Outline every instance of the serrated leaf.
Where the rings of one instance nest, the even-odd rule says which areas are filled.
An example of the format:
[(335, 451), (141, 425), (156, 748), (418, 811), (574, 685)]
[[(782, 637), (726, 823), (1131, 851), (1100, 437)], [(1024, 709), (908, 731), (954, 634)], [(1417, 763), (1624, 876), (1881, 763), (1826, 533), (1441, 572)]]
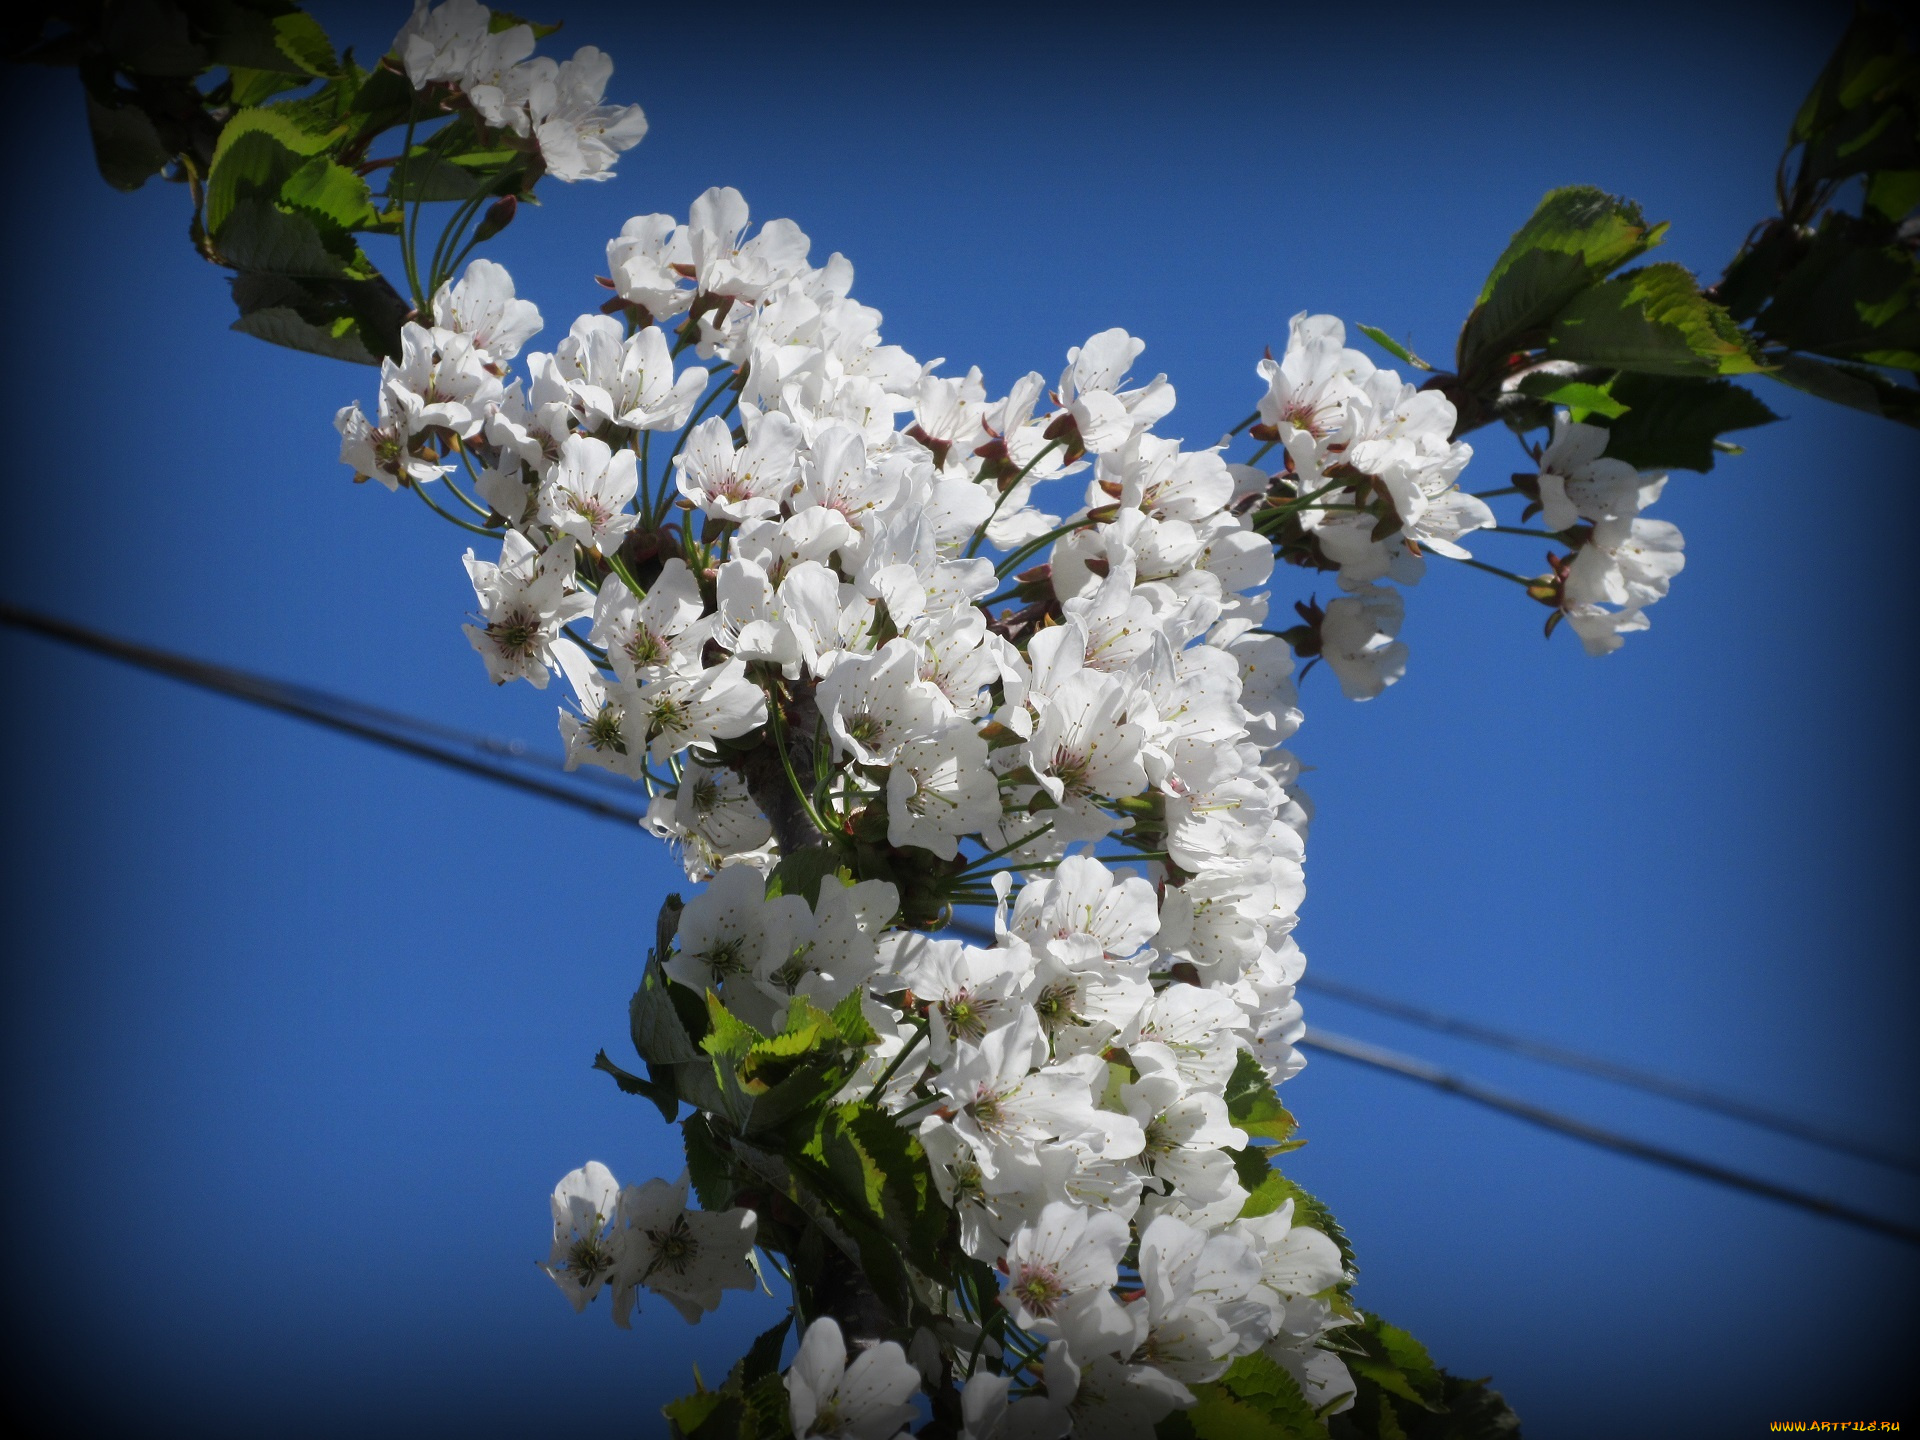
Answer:
[(330, 77), (339, 73), (340, 65), (332, 45), (323, 28), (309, 15), (297, 9), (273, 18), (272, 25), (275, 48), (296, 68), (309, 75)]
[(1610, 422), (1606, 454), (1644, 470), (1683, 468), (1704, 472), (1712, 468), (1720, 435), (1773, 422), (1779, 419), (1757, 396), (1743, 387), (1727, 380), (1622, 374), (1610, 385), (1613, 396), (1625, 402), (1622, 413)]
[(232, 330), (287, 348), (358, 364), (378, 364), (381, 359), (364, 344), (358, 328), (349, 321), (341, 321), (329, 326), (318, 325), (306, 319), (297, 310), (286, 307), (262, 307), (241, 316), (230, 324)]
[(1873, 11), (1858, 6), (1846, 33), (1796, 116), (1790, 139), (1804, 147), (1794, 181), (1797, 201), (1824, 182), (1882, 170), (1920, 168), (1920, 66), (1911, 52), (1907, 34), (1895, 15)]
[(137, 189), (173, 159), (149, 116), (135, 104), (111, 105), (100, 102), (90, 91), (86, 96), (87, 116), (96, 163), (103, 180), (123, 192)]
[(1292, 1375), (1262, 1352), (1256, 1351), (1237, 1358), (1217, 1383), (1289, 1435), (1319, 1437), (1325, 1434), (1324, 1426)]
[(1553, 318), (1587, 286), (1657, 244), (1665, 232), (1665, 225), (1648, 226), (1638, 205), (1585, 185), (1549, 191), (1526, 222), (1513, 236), (1494, 266), (1462, 330), (1457, 349), (1457, 370), (1480, 381), (1497, 374), (1509, 352), (1537, 348)]
[(743, 1382), (750, 1385), (767, 1376), (776, 1374), (780, 1367), (780, 1360), (786, 1336), (791, 1326), (791, 1317), (785, 1317), (777, 1325), (757, 1336), (741, 1361), (741, 1373)]
[(714, 992), (710, 990), (706, 992), (705, 1001), (709, 1029), (700, 1042), (700, 1049), (713, 1056), (743, 1057), (765, 1037), (753, 1026), (733, 1015)]
[(651, 1064), (669, 1065), (695, 1061), (700, 1057), (695, 1040), (689, 1035), (671, 995), (673, 984), (656, 963), (648, 966), (630, 1004), (630, 1033), (637, 1052)]
[(482, 190), (482, 182), (473, 172), (438, 156), (422, 152), (417, 148), (404, 164), (396, 164), (389, 173), (386, 195), (391, 199), (409, 202), (439, 202), (467, 200)]
[(284, 212), (263, 199), (250, 197), (240, 200), (231, 210), (214, 242), (223, 258), (236, 269), (274, 275), (325, 279), (360, 278), (356, 272), (365, 261), (355, 249), (352, 260), (344, 259), (329, 248), (320, 226), (309, 214)]
[(678, 1116), (678, 1098), (669, 1088), (653, 1080), (635, 1076), (613, 1063), (603, 1049), (596, 1054), (593, 1069), (610, 1075), (623, 1092), (647, 1098), (658, 1107), (667, 1123), (674, 1124)]
[(726, 1155), (715, 1136), (712, 1120), (704, 1114), (695, 1113), (687, 1117), (681, 1127), (690, 1183), (703, 1209), (716, 1212), (730, 1208), (733, 1192), (731, 1174)]
[(863, 990), (857, 987), (833, 1007), (830, 1016), (843, 1042), (850, 1046), (863, 1048), (876, 1042), (878, 1035), (866, 1018), (862, 1004)]
[(1257, 1406), (1237, 1398), (1222, 1385), (1217, 1382), (1193, 1387), (1198, 1402), (1184, 1413), (1195, 1440), (1323, 1440), (1326, 1430), (1315, 1418), (1302, 1421), (1283, 1415), (1269, 1414)]
[(838, 849), (830, 845), (800, 847), (784, 856), (776, 866), (768, 882), (767, 894), (769, 899), (782, 895), (800, 895), (812, 907), (817, 907), (820, 885), (825, 877), (846, 871), (850, 882), (851, 873)]
[(737, 1434), (743, 1405), (738, 1396), (717, 1390), (696, 1392), (661, 1407), (674, 1440), (730, 1440)]
[(1277, 1094), (1264, 1068), (1251, 1052), (1243, 1049), (1239, 1053), (1234, 1071), (1224, 1092), (1229, 1116), (1233, 1123), (1248, 1134), (1250, 1141), (1277, 1145), (1287, 1140), (1296, 1127), (1294, 1119), (1277, 1098)]
[(217, 142), (208, 180), (204, 214), (207, 231), (217, 236), (244, 195), (275, 194), (296, 170), (329, 147), (331, 132), (315, 133), (304, 128), (285, 112), (269, 108), (240, 110), (224, 127)]
[(1356, 327), (1378, 346), (1401, 361), (1424, 371), (1432, 371), (1434, 367), (1417, 356), (1406, 347), (1377, 327), (1361, 324)]
[(1770, 301), (1755, 320), (1755, 328), (1768, 338), (1795, 350), (1920, 370), (1920, 264), (1909, 250), (1894, 239), (1890, 226), (1841, 214), (1827, 215), (1803, 256), (1776, 281)]
[(232, 66), (229, 71), (232, 103), (237, 107), (250, 108), (263, 105), (274, 96), (309, 84), (310, 77), (303, 74), (278, 70), (266, 70)]
[(1765, 368), (1748, 337), (1722, 308), (1702, 295), (1691, 274), (1675, 263), (1650, 265), (1585, 289), (1552, 321), (1548, 348), (1552, 358), (1617, 369), (1669, 375), (1728, 375), (1758, 373)]
[(1887, 376), (1861, 366), (1820, 360), (1810, 356), (1790, 354), (1779, 358), (1770, 375), (1781, 382), (1815, 396), (1905, 424), (1920, 427), (1920, 389), (1895, 382)]
[(1319, 1230), (1335, 1243), (1346, 1271), (1351, 1274), (1357, 1271), (1350, 1243), (1329, 1209), (1309, 1192), (1289, 1179), (1277, 1169), (1272, 1169), (1260, 1186), (1251, 1193), (1241, 1212), (1242, 1216), (1250, 1218), (1275, 1212), (1288, 1200), (1294, 1201), (1293, 1224)]
[(324, 157), (315, 157), (293, 173), (281, 186), (280, 197), (283, 203), (318, 213), (346, 231), (362, 228), (374, 219), (368, 184), (358, 174)]
[(1582, 421), (1592, 414), (1613, 418), (1626, 413), (1629, 407), (1613, 396), (1611, 380), (1604, 386), (1543, 372), (1536, 372), (1523, 378), (1518, 387), (1522, 393), (1550, 404), (1566, 406), (1574, 412), (1572, 419)]

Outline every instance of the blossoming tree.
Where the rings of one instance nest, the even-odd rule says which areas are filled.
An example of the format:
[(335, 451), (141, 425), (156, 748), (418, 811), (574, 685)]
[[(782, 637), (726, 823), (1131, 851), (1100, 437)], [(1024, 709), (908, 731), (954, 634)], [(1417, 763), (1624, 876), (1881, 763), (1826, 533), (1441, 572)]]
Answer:
[[(686, 1173), (624, 1187), (596, 1161), (559, 1181), (547, 1271), (577, 1310), (601, 1295), (624, 1327), (645, 1293), (694, 1321), (776, 1271), (792, 1307), (725, 1379), (667, 1407), (678, 1436), (998, 1437), (1495, 1436), (1518, 1430), (1496, 1393), (1437, 1371), (1414, 1339), (1356, 1306), (1352, 1249), (1330, 1214), (1276, 1163), (1298, 1140), (1274, 1089), (1300, 1068), (1297, 921), (1309, 809), (1297, 786), (1295, 657), (1325, 662), (1349, 698), (1376, 697), (1405, 671), (1401, 593), (1432, 555), (1506, 577), (1600, 655), (1646, 624), (1683, 562), (1678, 529), (1646, 517), (1674, 468), (1709, 469), (1729, 433), (1775, 418), (1729, 376), (1763, 375), (1915, 424), (1912, 205), (1920, 197), (1919, 80), (1890, 26), (1862, 16), (1795, 121), (1780, 208), (1709, 290), (1676, 265), (1634, 265), (1663, 235), (1632, 204), (1580, 186), (1549, 194), (1496, 263), (1444, 374), (1368, 326), (1365, 336), (1424, 383), (1376, 363), (1332, 316), (1295, 316), (1282, 355), (1258, 361), (1253, 413), (1214, 444), (1172, 439), (1175, 387), (1135, 373), (1144, 342), (1113, 328), (999, 390), (885, 344), (843, 255), (818, 263), (796, 223), (754, 225), (738, 191), (711, 188), (682, 215), (638, 215), (607, 246), (606, 300), (546, 352), (527, 351), (543, 317), (476, 248), (511, 221), (541, 179), (603, 180), (646, 129), (638, 107), (605, 104), (605, 55), (537, 56), (546, 31), (467, 0), (417, 10), (379, 65), (363, 71), (285, 0), (150, 0), (74, 7), (40, 30), (32, 58), (80, 66), (102, 173), (126, 187), (162, 172), (191, 188), (194, 244), (233, 273), (240, 331), (380, 368), (377, 398), (339, 411), (340, 455), (358, 478), (406, 491), (485, 543), (465, 554), (477, 608), (465, 632), (493, 681), (559, 685), (567, 759), (628, 777), (650, 795), (648, 825), (704, 889), (661, 903), (629, 1019), (638, 1065), (594, 1064), (682, 1129)], [(1498, 421), (1522, 436), (1531, 469), (1477, 493), (1462, 488), (1473, 429)], [(1277, 562), (1336, 575), (1337, 598), (1279, 613)], [(1468, 551), (1503, 534), (1550, 542), (1547, 570), (1525, 575)], [(397, 243), (403, 282), (389, 282), (360, 246), (369, 234)], [(1853, 177), (1866, 177), (1859, 214), (1829, 208)]]

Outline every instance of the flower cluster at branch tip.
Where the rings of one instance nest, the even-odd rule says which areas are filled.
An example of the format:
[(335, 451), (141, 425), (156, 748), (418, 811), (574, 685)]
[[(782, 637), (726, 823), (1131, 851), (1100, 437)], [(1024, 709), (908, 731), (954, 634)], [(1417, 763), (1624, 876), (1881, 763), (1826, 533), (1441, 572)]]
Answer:
[(638, 1186), (620, 1187), (604, 1165), (593, 1161), (562, 1178), (552, 1197), (554, 1240), (545, 1269), (578, 1312), (593, 1300), (603, 1286), (610, 1289), (615, 1323), (629, 1329), (637, 1290), (644, 1287), (664, 1297), (692, 1324), (720, 1305), (724, 1289), (753, 1289), (754, 1279), (749, 1257), (755, 1240), (757, 1216), (745, 1208), (712, 1215), (687, 1208), (687, 1177), (673, 1183), (657, 1178)]
[(614, 68), (610, 57), (593, 46), (582, 47), (566, 62), (532, 55), (537, 41), (532, 26), (471, 0), (447, 0), (435, 7), (421, 0), (392, 46), (415, 90), (441, 89), (462, 99), (487, 126), (536, 145), (547, 172), (564, 181), (610, 179), (619, 154), (641, 142), (648, 124), (640, 106), (604, 104), (604, 90)]
[(1641, 517), (1665, 489), (1666, 473), (1642, 473), (1624, 461), (1603, 456), (1608, 436), (1602, 427), (1576, 422), (1558, 415), (1551, 441), (1539, 456), (1540, 471), (1529, 487), (1546, 527), (1574, 545), (1569, 556), (1549, 556), (1553, 577), (1537, 586), (1538, 598), (1558, 606), (1548, 628), (1563, 617), (1578, 635), (1589, 654), (1600, 655), (1620, 648), (1623, 634), (1650, 628), (1645, 610), (1667, 594), (1672, 578), (1684, 567), (1683, 538), (1677, 525)]
[[(1055, 385), (1032, 373), (993, 399), (976, 370), (950, 379), (879, 339), (877, 313), (852, 299), (849, 262), (808, 263), (808, 239), (787, 221), (751, 233), (740, 195), (712, 189), (687, 219), (637, 217), (608, 248), (614, 300), (508, 383), (505, 364), (538, 322), (499, 267), (476, 261), (383, 372), (379, 423), (342, 411), (343, 460), (394, 488), (443, 480), (502, 541), (498, 561), (467, 555), (479, 609), (466, 631), (495, 681), (565, 676), (575, 701), (560, 717), (570, 760), (637, 778), (654, 795), (648, 823), (708, 885), (681, 913), (663, 976), (770, 1036), (793, 1004), (858, 1007), (874, 1039), (837, 1101), (870, 1102), (916, 1140), (965, 1254), (1002, 1279), (998, 1296), (949, 1289), (928, 1303), (919, 1374), (953, 1376), (985, 1434), (1060, 1435), (1097, 1408), (1100, 1436), (1142, 1435), (1240, 1356), (1263, 1351), (1322, 1409), (1343, 1404), (1353, 1385), (1324, 1338), (1351, 1319), (1341, 1252), (1284, 1200), (1249, 1206), (1267, 1161), (1229, 1114), (1229, 1093), (1266, 1091), (1299, 1069), (1301, 953), (1293, 941), (1308, 813), (1285, 742), (1299, 724), (1288, 641), (1265, 627), (1272, 552), (1254, 504), (1284, 482), (1154, 433), (1176, 398), (1166, 379), (1130, 380), (1143, 343), (1114, 329), (1071, 351)], [(1332, 483), (1382, 486), (1432, 545), (1470, 528), (1479, 513), (1449, 488), (1466, 452), (1443, 441), (1451, 421), (1384, 372), (1275, 379), (1298, 498)], [(675, 1212), (705, 1248), (729, 1244), (730, 1281), (696, 1264), (697, 1282), (657, 1270), (640, 1204), (592, 1165), (556, 1191), (555, 1276), (578, 1304), (609, 1282), (619, 1319), (638, 1284), (663, 1292), (692, 1318), (742, 1273), (754, 1220)], [(864, 1365), (889, 1377), (857, 1392), (886, 1415), (906, 1359), (869, 1349), (839, 1378), (838, 1339), (815, 1322), (788, 1383), (799, 1434), (893, 1434), (858, 1418), (847, 1386)], [(816, 900), (767, 882), (785, 856), (825, 852)], [(1397, 554), (1360, 534), (1342, 539), (1363, 591)], [(966, 906), (994, 916), (991, 945), (933, 934)], [(1080, 504), (1063, 517), (1035, 508), (1036, 484), (1080, 476)], [(1295, 328), (1322, 349), (1338, 328), (1321, 319)], [(1341, 404), (1348, 417), (1322, 435), (1316, 415)], [(1344, 478), (1342, 442), (1370, 480)], [(1328, 654), (1344, 680), (1362, 660)]]

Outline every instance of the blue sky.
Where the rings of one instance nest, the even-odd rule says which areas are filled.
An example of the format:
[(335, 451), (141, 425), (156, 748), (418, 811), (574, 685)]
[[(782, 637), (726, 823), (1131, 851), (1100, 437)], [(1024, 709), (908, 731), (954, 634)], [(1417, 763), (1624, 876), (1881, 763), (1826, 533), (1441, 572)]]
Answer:
[[(601, 1045), (617, 1055), (653, 911), (678, 871), (644, 836), (9, 633), (3, 1099), (17, 1403), (58, 1400), (78, 1427), (244, 1432), (517, 1434), (562, 1416), (648, 1428), (658, 1403), (728, 1364), (778, 1307), (738, 1297), (696, 1330), (654, 1305), (632, 1335), (570, 1312), (538, 1270), (552, 1181), (591, 1156), (627, 1179), (678, 1172), (675, 1135), (586, 1066)], [(676, 210), (717, 182), (851, 256), (889, 339), (1004, 385), (1109, 324), (1141, 334), (1182, 400), (1165, 433), (1209, 439), (1250, 411), (1258, 356), (1303, 308), (1379, 325), (1442, 357), (1493, 256), (1547, 187), (1584, 180), (1636, 198), (1674, 226), (1664, 255), (1715, 274), (1769, 201), (1783, 129), (1842, 24), (1840, 6), (1276, 8), (1257, 17), (1201, 4), (1132, 13), (969, 11), (920, 24), (865, 11), (733, 15), (719, 39), (696, 18), (574, 5), (564, 37), (616, 56), (615, 94), (646, 104), (654, 130), (608, 186), (549, 187), (492, 249), (547, 314), (546, 344), (599, 299), (604, 242), (629, 214)], [(1655, 512), (1687, 532), (1689, 568), (1621, 655), (1593, 662), (1502, 582), (1441, 566), (1409, 598), (1407, 679), (1367, 706), (1309, 675), (1299, 751), (1317, 807), (1301, 939), (1318, 972), (1742, 1094), (1915, 1152), (1914, 893), (1904, 858), (1915, 785), (1904, 603), (1878, 582), (1917, 467), (1913, 434), (1768, 386), (1786, 420), (1707, 476), (1678, 474)], [(552, 743), (553, 696), (490, 687), (458, 628), (471, 604), (458, 535), (407, 497), (348, 484), (328, 421), (373, 375), (231, 335), (224, 281), (187, 246), (185, 194), (159, 183), (122, 197), (93, 175), (72, 75), (8, 72), (15, 155), (8, 294), (15, 526), (0, 596), (122, 633), (465, 726)], [(1291, 1170), (1331, 1204), (1359, 1246), (1362, 1302), (1416, 1331), (1451, 1369), (1494, 1376), (1537, 1437), (1754, 1434), (1766, 1420), (1899, 1414), (1920, 1268), (1911, 1249), (1577, 1146), (1327, 1057), (1284, 1091), (1310, 1140)], [(1594, 1120), (1912, 1220), (1920, 1187), (1868, 1167), (1312, 1000), (1309, 1020), (1426, 1055)], [(402, 10), (316, 6), (336, 38), (377, 54)], [(1510, 437), (1482, 430), (1470, 478), (1495, 486), (1522, 461)], [(1489, 541), (1494, 562), (1537, 569), (1536, 541)]]

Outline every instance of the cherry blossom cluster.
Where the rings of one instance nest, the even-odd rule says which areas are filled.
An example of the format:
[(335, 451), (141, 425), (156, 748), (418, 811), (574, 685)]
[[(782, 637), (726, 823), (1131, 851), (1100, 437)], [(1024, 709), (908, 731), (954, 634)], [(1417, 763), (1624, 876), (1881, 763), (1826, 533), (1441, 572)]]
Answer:
[(1284, 450), (1284, 471), (1269, 478), (1245, 466), (1245, 487), (1267, 487), (1250, 514), (1255, 527), (1273, 536), (1283, 556), (1297, 563), (1337, 572), (1338, 598), (1295, 605), (1304, 623), (1284, 631), (1299, 653), (1327, 661), (1348, 699), (1372, 699), (1404, 675), (1409, 649), (1398, 637), (1406, 615), (1403, 597), (1383, 580), (1411, 586), (1424, 576), (1426, 552), (1505, 575), (1553, 610), (1547, 629), (1568, 621), (1591, 655), (1617, 650), (1624, 632), (1648, 628), (1644, 610), (1662, 596), (1683, 562), (1678, 528), (1639, 517), (1665, 486), (1665, 474), (1645, 474), (1603, 454), (1609, 433), (1558, 412), (1550, 445), (1531, 451), (1540, 473), (1515, 476), (1515, 487), (1487, 494), (1521, 494), (1530, 502), (1522, 520), (1540, 515), (1545, 535), (1571, 547), (1571, 554), (1548, 556), (1549, 573), (1529, 578), (1477, 562), (1461, 541), (1475, 531), (1501, 529), (1485, 499), (1457, 485), (1473, 449), (1450, 438), (1457, 420), (1454, 404), (1437, 390), (1417, 388), (1347, 345), (1344, 324), (1333, 316), (1296, 315), (1284, 356), (1258, 363), (1268, 391), (1260, 399), (1252, 435)]
[[(1339, 347), (1337, 325), (1307, 320), (1270, 378), (1275, 427), (1289, 427), (1290, 482), (1154, 433), (1176, 399), (1165, 377), (1129, 379), (1143, 342), (1112, 329), (1073, 349), (1054, 384), (1036, 372), (991, 398), (978, 371), (947, 378), (883, 341), (841, 255), (813, 267), (805, 234), (782, 220), (753, 231), (738, 192), (711, 189), (688, 217), (640, 216), (608, 246), (610, 302), (510, 380), (507, 367), (541, 322), (500, 266), (475, 260), (383, 369), (377, 415), (341, 410), (342, 460), (387, 486), (455, 495), (501, 537), (498, 559), (466, 556), (478, 609), (466, 632), (494, 681), (566, 679), (574, 701), (559, 717), (570, 760), (634, 777), (653, 795), (648, 823), (708, 885), (680, 915), (664, 974), (768, 1035), (798, 996), (826, 1010), (856, 996), (876, 1039), (840, 1099), (877, 1104), (917, 1138), (964, 1251), (1005, 1278), (997, 1297), (948, 1294), (913, 1348), (869, 1347), (849, 1368), (832, 1320), (815, 1321), (788, 1380), (797, 1434), (892, 1434), (854, 1419), (857, 1405), (903, 1405), (900, 1375), (964, 1379), (972, 1434), (1060, 1435), (1098, 1406), (1101, 1435), (1142, 1435), (1240, 1356), (1264, 1350), (1320, 1408), (1340, 1406), (1353, 1384), (1321, 1337), (1348, 1320), (1339, 1250), (1284, 1205), (1253, 1217), (1233, 1156), (1249, 1147), (1225, 1097), (1249, 1066), (1262, 1090), (1299, 1069), (1296, 923), (1308, 815), (1285, 742), (1299, 724), (1288, 640), (1265, 627), (1273, 549), (1251, 515), (1280, 483), (1305, 502), (1372, 484), (1415, 513), (1409, 536), (1444, 545), (1478, 519), (1451, 487), (1467, 451), (1444, 440), (1452, 418)], [(704, 1217), (662, 1180), (625, 1192), (593, 1164), (556, 1190), (552, 1274), (577, 1306), (609, 1284), (618, 1320), (648, 1287), (694, 1318), (744, 1278), (756, 1221), (749, 1210)], [(1312, 521), (1345, 548), (1363, 596), (1406, 550), (1348, 533), (1332, 510)], [(781, 859), (823, 845), (836, 857), (813, 899), (767, 886)], [(936, 933), (967, 906), (993, 916), (991, 945)], [(1037, 485), (1081, 486), (1064, 516), (1036, 508)], [(1011, 1318), (988, 1342), (983, 1302)], [(1380, 661), (1328, 655), (1339, 674)]]
[(1608, 436), (1603, 427), (1574, 422), (1563, 412), (1557, 418), (1551, 441), (1539, 456), (1540, 469), (1531, 486), (1544, 526), (1574, 542), (1570, 555), (1549, 555), (1553, 579), (1538, 586), (1541, 599), (1558, 604), (1555, 620), (1563, 616), (1592, 656), (1613, 652), (1623, 644), (1622, 635), (1650, 628), (1645, 609), (1667, 595), (1672, 578), (1684, 567), (1684, 540), (1677, 525), (1641, 517), (1666, 487), (1667, 474), (1640, 472), (1626, 462), (1603, 455)]
[(687, 1206), (687, 1182), (653, 1179), (642, 1185), (621, 1187), (603, 1164), (591, 1162), (562, 1178), (551, 1199), (555, 1240), (545, 1268), (578, 1313), (608, 1287), (615, 1324), (629, 1329), (637, 1291), (644, 1287), (666, 1298), (691, 1324), (718, 1307), (725, 1289), (753, 1289), (755, 1277), (751, 1261), (758, 1219), (745, 1208), (710, 1214)]
[(436, 92), (448, 104), (463, 100), (486, 125), (536, 145), (547, 172), (564, 181), (610, 179), (619, 154), (641, 142), (648, 125), (640, 106), (604, 104), (605, 88), (614, 68), (610, 58), (594, 46), (582, 47), (566, 62), (533, 55), (537, 39), (531, 26), (503, 14), (498, 16), (476, 0), (446, 0), (435, 7), (421, 0), (392, 45), (416, 91)]

